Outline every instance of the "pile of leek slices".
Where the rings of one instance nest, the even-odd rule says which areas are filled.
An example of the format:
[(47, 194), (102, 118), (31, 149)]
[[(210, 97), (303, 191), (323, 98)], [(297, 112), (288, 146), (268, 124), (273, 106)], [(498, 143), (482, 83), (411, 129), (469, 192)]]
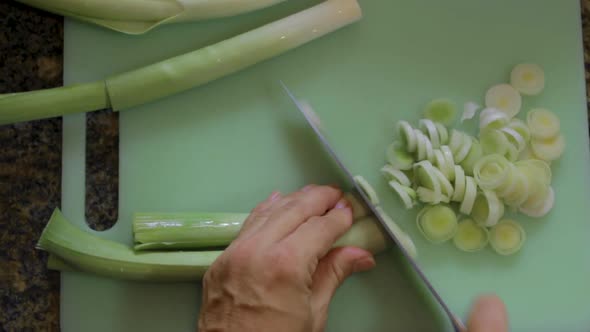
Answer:
[(525, 242), (526, 234), (518, 221), (503, 217), (506, 209), (536, 218), (546, 216), (554, 206), (554, 191), (551, 184), (552, 178), (551, 163), (560, 158), (565, 148), (565, 140), (560, 131), (560, 120), (554, 113), (544, 108), (529, 109), (523, 121), (516, 116), (521, 112), (523, 96), (533, 96), (542, 93), (545, 85), (544, 71), (539, 65), (524, 63), (514, 67), (510, 76), (510, 83), (500, 84), (491, 87), (485, 94), (485, 108), (474, 102), (466, 102), (460, 122), (473, 119), (479, 110), (479, 130), (476, 137), (451, 126), (455, 121), (457, 110), (455, 103), (447, 99), (436, 99), (426, 105), (423, 116), (415, 125), (403, 120), (396, 123), (396, 140), (387, 147), (385, 154), (387, 164), (380, 170), (389, 186), (408, 210), (421, 205), (416, 221), (417, 227), (428, 241), (436, 244), (452, 241), (459, 250), (467, 252), (479, 251), (490, 245), (495, 252), (502, 255), (510, 255), (519, 251)]

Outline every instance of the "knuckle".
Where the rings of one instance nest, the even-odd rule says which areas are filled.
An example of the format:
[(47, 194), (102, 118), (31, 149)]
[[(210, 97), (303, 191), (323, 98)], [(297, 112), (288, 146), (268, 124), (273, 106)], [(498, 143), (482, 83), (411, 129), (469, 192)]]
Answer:
[(264, 202), (260, 203), (251, 210), (251, 215), (258, 215), (262, 214), (266, 211), (268, 210), (271, 205), (270, 202)]
[(270, 269), (269, 272), (272, 279), (284, 281), (285, 280), (291, 280), (298, 279), (300, 275), (300, 265), (297, 261), (297, 255), (295, 251), (287, 247), (278, 248), (271, 256), (269, 260)]
[(285, 206), (285, 210), (291, 211), (293, 213), (299, 215), (305, 216), (309, 214), (309, 210), (310, 210), (305, 201), (303, 198), (295, 198), (287, 203)]
[(329, 218), (329, 222), (337, 223), (338, 224), (343, 226), (344, 227), (349, 228), (352, 226), (353, 222), (352, 214), (349, 212), (345, 210), (336, 210), (336, 213), (330, 214)]
[(254, 268), (255, 259), (256, 255), (255, 254), (256, 250), (254, 245), (249, 241), (244, 241), (236, 244), (231, 250), (227, 252), (227, 256), (223, 259), (223, 267), (230, 273), (241, 273), (245, 272), (250, 269)]
[(330, 186), (319, 186), (321, 187), (317, 187), (316, 190), (320, 191), (322, 195), (331, 195), (338, 196), (342, 195), (341, 189)]
[(338, 284), (342, 283), (346, 277), (348, 275), (347, 274), (339, 265), (335, 264), (330, 264), (331, 269), (333, 277), (337, 283)]

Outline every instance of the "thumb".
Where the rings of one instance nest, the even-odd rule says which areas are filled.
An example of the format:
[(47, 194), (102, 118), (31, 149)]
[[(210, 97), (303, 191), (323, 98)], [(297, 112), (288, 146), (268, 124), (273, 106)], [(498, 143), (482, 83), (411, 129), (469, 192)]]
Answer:
[(508, 332), (508, 319), (505, 306), (501, 299), (494, 295), (486, 295), (478, 298), (475, 303), (471, 312), (468, 323), (468, 332)]
[(368, 270), (374, 267), (376, 263), (371, 253), (365, 250), (355, 247), (342, 247), (333, 249), (319, 261), (313, 276), (312, 287), (311, 304), (314, 315), (314, 332), (323, 331), (327, 316), (329, 304), (336, 290), (344, 281), (348, 277), (355, 272), (360, 272)]

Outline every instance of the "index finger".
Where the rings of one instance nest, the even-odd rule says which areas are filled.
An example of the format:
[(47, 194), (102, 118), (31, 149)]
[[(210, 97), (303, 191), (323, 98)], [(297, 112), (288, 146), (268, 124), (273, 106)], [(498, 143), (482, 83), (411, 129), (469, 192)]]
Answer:
[(291, 233), (310, 218), (316, 216), (321, 216), (334, 207), (342, 196), (342, 192), (338, 189), (328, 186), (308, 186), (305, 191), (301, 191), (291, 194), (284, 198), (282, 204), (276, 204), (272, 209), (269, 215), (269, 219), (264, 228), (260, 231), (266, 239), (277, 240), (283, 239)]
[(310, 218), (307, 222), (303, 224), (294, 232), (284, 240), (290, 242), (296, 247), (300, 247), (305, 257), (321, 259), (332, 247), (334, 243), (345, 233), (349, 230), (353, 222), (352, 211), (343, 198), (335, 207), (323, 216)]

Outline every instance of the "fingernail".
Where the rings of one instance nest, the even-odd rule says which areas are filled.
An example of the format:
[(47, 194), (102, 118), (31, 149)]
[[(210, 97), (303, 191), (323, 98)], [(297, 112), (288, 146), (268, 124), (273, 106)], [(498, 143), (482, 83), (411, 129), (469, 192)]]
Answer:
[(306, 186), (301, 189), (302, 192), (306, 192), (313, 188), (316, 185), (310, 184)]
[(368, 256), (370, 257), (365, 257), (360, 259), (356, 261), (355, 262), (353, 266), (353, 271), (356, 272), (361, 272), (369, 270), (375, 267), (376, 263), (374, 259), (375, 258)]
[(274, 192), (269, 196), (268, 201), (273, 202), (280, 198), (281, 197), (281, 193), (277, 191)]
[(349, 204), (347, 200), (346, 199), (342, 199), (338, 201), (338, 202), (335, 206), (336, 209), (340, 209), (349, 208)]

